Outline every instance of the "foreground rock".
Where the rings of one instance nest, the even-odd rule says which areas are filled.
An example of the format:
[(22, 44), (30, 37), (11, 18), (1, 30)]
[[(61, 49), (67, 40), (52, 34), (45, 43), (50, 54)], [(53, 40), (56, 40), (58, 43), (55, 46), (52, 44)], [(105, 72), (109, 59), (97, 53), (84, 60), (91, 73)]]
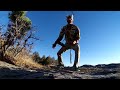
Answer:
[(11, 64), (5, 63), (7, 62), (1, 62), (0, 60), (0, 79), (120, 79), (120, 68), (119, 66), (120, 64), (116, 64), (104, 65), (93, 66), (89, 65), (88, 66), (86, 65), (80, 67), (80, 71), (73, 71), (69, 69), (69, 67), (64, 68), (64, 69), (48, 68), (41, 69), (35, 70), (27, 69), (15, 66)]

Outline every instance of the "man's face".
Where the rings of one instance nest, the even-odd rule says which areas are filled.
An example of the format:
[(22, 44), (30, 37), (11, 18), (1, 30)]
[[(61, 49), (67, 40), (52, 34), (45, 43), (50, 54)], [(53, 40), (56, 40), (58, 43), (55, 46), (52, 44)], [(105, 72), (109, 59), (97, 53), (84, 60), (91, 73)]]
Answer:
[(69, 24), (73, 22), (72, 18), (67, 18), (67, 21)]

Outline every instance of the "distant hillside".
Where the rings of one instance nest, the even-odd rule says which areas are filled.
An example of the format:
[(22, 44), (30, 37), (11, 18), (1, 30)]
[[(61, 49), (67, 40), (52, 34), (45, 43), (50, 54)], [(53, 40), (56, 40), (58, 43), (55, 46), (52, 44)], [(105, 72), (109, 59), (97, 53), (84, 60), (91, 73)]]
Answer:
[(120, 63), (113, 63), (109, 64), (99, 64), (94, 66), (92, 65), (84, 65), (80, 67), (87, 67), (85, 68), (89, 67), (100, 68), (110, 68), (108, 69), (113, 68), (120, 68)]

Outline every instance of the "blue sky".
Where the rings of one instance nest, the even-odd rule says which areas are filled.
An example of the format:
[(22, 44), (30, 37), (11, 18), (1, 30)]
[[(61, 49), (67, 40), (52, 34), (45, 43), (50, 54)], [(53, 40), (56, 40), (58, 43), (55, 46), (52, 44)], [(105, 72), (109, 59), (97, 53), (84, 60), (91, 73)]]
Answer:
[[(80, 44), (80, 60), (79, 65), (89, 64), (93, 65), (100, 64), (119, 63), (120, 63), (120, 11), (74, 11), (75, 16), (74, 17), (74, 24), (78, 26), (80, 29), (81, 37)], [(52, 49), (52, 45), (57, 38), (62, 27), (62, 26), (66, 25), (66, 15), (71, 14), (71, 12), (69, 11), (29, 11), (28, 10), (27, 15), (32, 21), (32, 25), (37, 26), (38, 31), (37, 29), (36, 35), (39, 36), (42, 41), (38, 42), (35, 42), (35, 45), (33, 51), (38, 51), (41, 57), (44, 55), (54, 57), (57, 59), (57, 51), (62, 47), (58, 45), (55, 49)], [(70, 50), (69, 50), (62, 54), (63, 59), (63, 63), (67, 66), (69, 65), (71, 66), (73, 64), (74, 60), (74, 52), (72, 49), (72, 64), (70, 64)], [(7, 19), (7, 13), (9, 12), (0, 11), (0, 24), (3, 24), (8, 22)]]

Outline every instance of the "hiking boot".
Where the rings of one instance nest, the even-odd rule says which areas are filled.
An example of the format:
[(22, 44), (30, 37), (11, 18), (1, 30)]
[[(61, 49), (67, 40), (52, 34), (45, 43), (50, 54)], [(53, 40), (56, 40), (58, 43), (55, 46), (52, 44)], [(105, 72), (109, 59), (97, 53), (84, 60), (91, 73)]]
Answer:
[(80, 71), (79, 67), (75, 66), (73, 66), (72, 69), (74, 71)]
[(64, 64), (58, 64), (57, 67), (62, 68), (64, 68)]

